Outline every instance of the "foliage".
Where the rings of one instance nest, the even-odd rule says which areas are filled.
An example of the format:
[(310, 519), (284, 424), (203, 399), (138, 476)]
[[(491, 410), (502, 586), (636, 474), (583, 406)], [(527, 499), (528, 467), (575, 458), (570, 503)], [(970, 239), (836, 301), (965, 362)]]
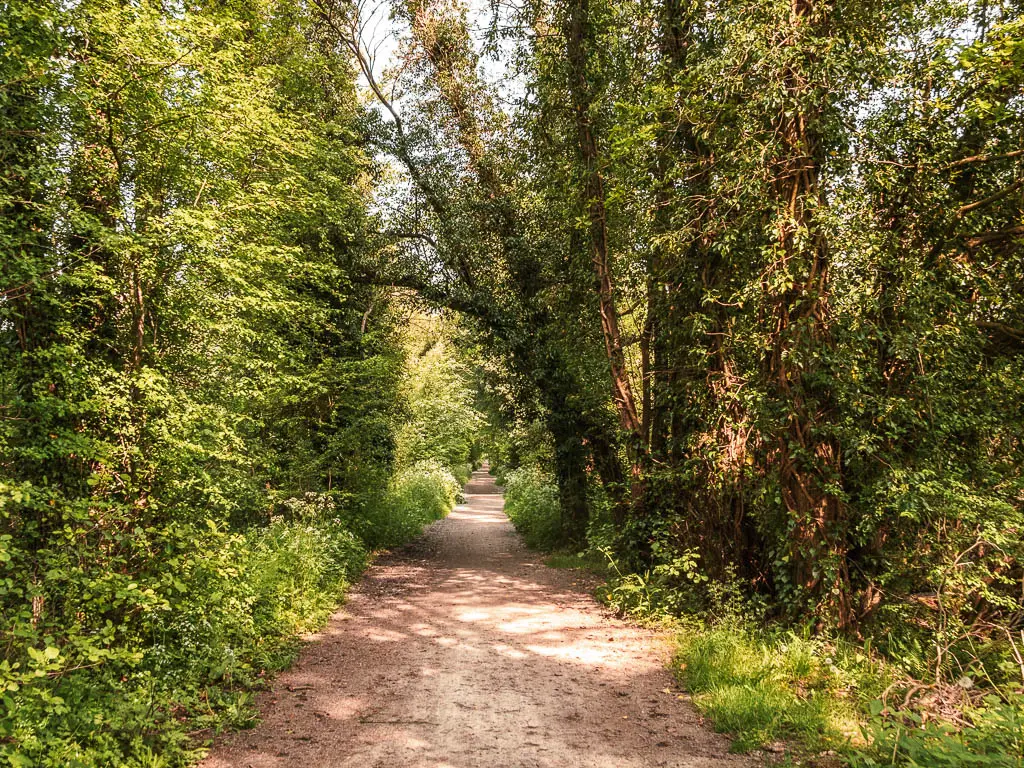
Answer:
[[(1019, 615), (1022, 568), (1020, 325), (1021, 110), (1020, 7), (1016, 2), (888, 2), (870, 9), (822, 0), (791, 3), (569, 0), (495, 12), (485, 46), (475, 49), (466, 10), (455, 4), (404, 3), (397, 16), (410, 27), (393, 85), (404, 98), (373, 136), (409, 181), (388, 197), (399, 231), (390, 278), (460, 312), (480, 329), (491, 449), (499, 473), (537, 463), (551, 472), (558, 489), (562, 542), (580, 548), (598, 495), (616, 526), (615, 557), (648, 586), (689, 588), (669, 572), (673, 560), (695, 558), (710, 584), (735, 585), (779, 619), (851, 632), (920, 627), (903, 641), (935, 649), (921, 664), (949, 675), (978, 642), (1009, 654), (1003, 635)], [(518, 83), (510, 92), (480, 76), (485, 56), (496, 56)], [(447, 54), (436, 55), (442, 30)]]
[[(145, 659), (163, 602), (225, 592), (231, 569), (176, 584), (216, 536), (240, 536), (253, 547), (312, 492), (371, 547), (395, 544), (452, 505), (451, 489), (486, 446), (509, 493), (509, 512), (533, 544), (608, 554), (617, 570), (607, 594), (623, 611), (745, 613), (786, 626), (866, 638), (906, 674), (948, 687), (965, 674), (1005, 700), (1019, 680), (1024, 552), (1024, 262), (1022, 255), (1024, 57), (1020, 0), (771, 1), (559, 0), (495, 7), (483, 34), (460, 3), (394, 2), (393, 21), (404, 28), (396, 66), (381, 76), (358, 36), (360, 7), (343, 0), (254, 0), (201, 6), (5, 1), (0, 4), (0, 555), (5, 674), (41, 669), (17, 694), (98, 674), (151, 674)], [(783, 694), (758, 679), (721, 700), (721, 715), (745, 719), (750, 689), (777, 703)], [(960, 715), (966, 748), (989, 752), (986, 708)], [(319, 577), (316, 568), (282, 538), (271, 559)], [(361, 112), (356, 68), (383, 108)], [(488, 56), (500, 56), (507, 77), (488, 82)], [(403, 315), (399, 289), (430, 307)], [(904, 747), (945, 749), (941, 734)], [(760, 718), (763, 733), (796, 728)], [(298, 549), (319, 552), (311, 532)]]
[[(524, 87), (506, 99), (509, 120), (489, 108), (502, 90), (481, 80), (464, 45), (456, 67), (437, 60), (415, 28), (405, 55), (417, 74), (402, 82), (414, 95), (402, 120), (444, 117), (438, 134), (417, 133), (414, 144), (445, 170), (424, 180), (416, 163), (403, 159), (415, 187), (443, 201), (416, 221), (435, 243), (429, 257), (451, 266), (447, 281), (428, 285), (434, 299), (472, 315), (507, 370), (488, 374), (500, 476), (543, 455), (557, 485), (561, 537), (578, 550), (597, 496), (605, 497), (616, 530), (612, 555), (620, 570), (607, 593), (622, 609), (672, 614), (734, 602), (766, 621), (862, 636), (910, 675), (950, 683), (966, 672), (988, 686), (1004, 687), (1020, 677), (1014, 654), (1021, 613), (1022, 547), (1021, 231), (1021, 5), (1015, 2), (889, 3), (870, 8), (819, 0), (791, 3), (646, 3), (569, 0), (495, 14), (490, 41)], [(442, 24), (462, 39), (470, 27), (458, 7), (417, 8), (414, 25)], [(552, 546), (551, 489), (524, 521)], [(503, 286), (458, 277), (460, 260), (491, 275), (507, 275)], [(502, 237), (506, 214), (519, 237)]]
[[(622, 615), (627, 615), (641, 620), (666, 619), (682, 616), (700, 607), (716, 614), (720, 618), (739, 617), (744, 606), (742, 594), (732, 582), (710, 582), (699, 566), (699, 555), (693, 551), (680, 552), (670, 550), (652, 567), (641, 572), (624, 568), (608, 547), (600, 550), (607, 560), (611, 574), (607, 584), (599, 588), (599, 596)], [(700, 596), (702, 587), (707, 589), (707, 599), (701, 605)]]
[(408, 333), (407, 345), (409, 350), (405, 391), (410, 413), (397, 436), (397, 461), (404, 466), (423, 461), (437, 461), (454, 473), (463, 485), (469, 478), (465, 468), (470, 461), (482, 420), (476, 409), (474, 392), (470, 384), (468, 367), (452, 349), (454, 332), (446, 330), (440, 322), (430, 323), (423, 317), (426, 327), (416, 334)]
[(500, 485), (506, 485), (506, 474), (520, 467), (535, 468), (550, 466), (553, 452), (548, 444), (546, 430), (542, 422), (534, 421), (525, 423), (521, 420), (515, 418), (508, 424), (494, 410), (487, 412), (492, 421), (486, 427), (484, 434), (487, 455), (491, 470)]
[[(3, 754), (13, 765), (65, 766), (70, 765), (153, 765), (188, 765), (196, 752), (194, 731), (254, 723), (246, 691), (292, 660), (296, 635), (319, 625), (366, 562), (366, 549), (334, 516), (333, 503), (309, 498), (295, 501), (291, 518), (277, 517), (266, 527), (238, 534), (213, 526), (187, 531), (199, 544), (169, 562), (169, 567), (147, 582), (123, 584), (120, 604), (135, 608), (138, 634), (107, 645), (82, 625), (64, 628), (62, 636), (49, 633), (20, 660), (0, 662), (0, 686), (4, 687)], [(108, 623), (105, 634), (112, 637), (116, 629)]]
[(870, 747), (851, 756), (850, 765), (856, 768), (874, 768), (878, 766), (936, 766), (992, 766), (1000, 768), (1018, 768), (1024, 764), (1024, 702), (1018, 694), (1007, 702), (995, 696), (989, 696), (965, 713), (970, 719), (970, 726), (965, 728), (940, 719), (930, 718), (911, 712), (883, 718), (879, 709), (866, 731)]
[(503, 473), (505, 501), (505, 512), (529, 546), (541, 550), (550, 550), (562, 541), (560, 513), (557, 488), (551, 478), (535, 468), (522, 467)]
[[(721, 0), (705, 3), (562, 0), (494, 10), (485, 46), (473, 46), (472, 21), (457, 3), (402, 3), (396, 16), (410, 27), (392, 85), (404, 97), (373, 137), (409, 182), (389, 198), (401, 231), (389, 277), (473, 319), (482, 337), (489, 448), (520, 528), (542, 547), (605, 548), (617, 570), (606, 595), (624, 611), (670, 615), (694, 611), (750, 612), (760, 621), (862, 637), (910, 674), (948, 684), (966, 671), (992, 688), (1013, 684), (1023, 574), (1021, 292), (1021, 3), (889, 2), (871, 6), (816, 0), (786, 3)], [(516, 85), (486, 82), (480, 61), (494, 54)], [(538, 465), (549, 475), (524, 482)]]
[(730, 618), (711, 626), (693, 618), (683, 622), (673, 666), (679, 679), (693, 695), (694, 704), (718, 729), (734, 736), (733, 748), (740, 752), (782, 740), (799, 755), (828, 751), (841, 756), (843, 763), (860, 768), (885, 765), (904, 766), (1022, 765), (1021, 725), (1024, 709), (1019, 693), (1010, 688), (995, 694), (974, 690), (973, 681), (965, 676), (955, 685), (921, 684), (909, 679), (898, 686), (902, 671), (873, 652), (841, 638), (828, 640), (741, 623), (743, 619)]
[(576, 552), (572, 553), (562, 552), (555, 552), (545, 558), (544, 562), (547, 567), (558, 569), (582, 569), (601, 576), (608, 576), (608, 563), (598, 553), (590, 552)]
[(455, 505), (461, 492), (462, 484), (447, 467), (435, 460), (426, 460), (398, 472), (380, 498), (369, 501), (353, 524), (354, 530), (374, 549), (395, 547), (418, 535), (424, 526), (447, 515)]

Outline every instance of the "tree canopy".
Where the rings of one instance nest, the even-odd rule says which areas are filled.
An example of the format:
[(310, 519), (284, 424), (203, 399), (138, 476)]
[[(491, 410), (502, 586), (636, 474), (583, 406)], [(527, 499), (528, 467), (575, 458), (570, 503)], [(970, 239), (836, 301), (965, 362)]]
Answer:
[[(3, 706), (24, 714), (0, 720), (0, 753), (17, 765), (112, 764), (184, 736), (111, 723), (177, 722), (209, 680), (255, 679), (281, 659), (260, 640), (307, 620), (278, 612), (284, 573), (305, 572), (315, 615), (358, 570), (367, 549), (396, 544), (448, 509), (481, 451), (525, 488), (545, 546), (607, 550), (626, 571), (652, 572), (699, 610), (718, 611), (725, 588), (773, 620), (872, 639), (892, 658), (915, 655), (917, 676), (954, 677), (991, 656), (1001, 681), (1020, 679), (1024, 610), (1024, 10), (1020, 0), (705, 0), (540, 0), (475, 8), (454, 0), (399, 0), (376, 9), (346, 0), (238, 0), (222, 3), (0, 1), (0, 537)], [(386, 15), (398, 48), (382, 68), (370, 32)], [(103, 697), (128, 680), (133, 693), (112, 716)], [(167, 695), (167, 668), (191, 682)]]

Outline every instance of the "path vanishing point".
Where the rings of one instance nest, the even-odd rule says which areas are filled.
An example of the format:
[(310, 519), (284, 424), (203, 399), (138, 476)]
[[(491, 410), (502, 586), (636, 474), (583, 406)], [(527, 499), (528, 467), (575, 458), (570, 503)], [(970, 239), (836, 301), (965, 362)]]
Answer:
[(379, 558), (323, 631), (309, 637), (296, 664), (258, 698), (262, 720), (258, 727), (219, 738), (200, 768), (606, 768), (668, 767), (729, 768), (755, 765), (754, 759), (728, 754), (728, 740), (705, 728), (665, 667), (670, 647), (665, 637), (614, 618), (588, 594), (592, 584), (577, 572), (548, 568), (522, 544), (503, 511), (503, 496), (491, 477), (481, 469), (466, 487), (466, 502), (401, 551)]

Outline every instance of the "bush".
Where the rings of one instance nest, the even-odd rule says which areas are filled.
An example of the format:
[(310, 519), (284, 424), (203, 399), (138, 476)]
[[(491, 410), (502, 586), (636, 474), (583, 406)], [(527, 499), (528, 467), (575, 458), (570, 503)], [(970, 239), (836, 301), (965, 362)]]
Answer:
[(354, 522), (354, 528), (372, 549), (391, 548), (400, 545), (420, 534), (424, 526), (447, 515), (455, 505), (461, 493), (462, 485), (449, 470), (437, 461), (422, 461), (396, 474), (385, 493), (378, 499), (367, 504), (362, 513)]
[(405, 513), (424, 524), (440, 519), (447, 515), (455, 505), (462, 490), (462, 484), (447, 468), (437, 461), (422, 461), (397, 474), (392, 485), (391, 493), (394, 504), (403, 509)]
[(879, 701), (876, 705), (873, 720), (864, 731), (871, 745), (850, 756), (850, 765), (856, 768), (875, 768), (879, 766), (927, 766), (931, 768), (957, 768), (968, 765), (985, 766), (992, 768), (1021, 768), (1024, 764), (1024, 694), (1014, 694), (1004, 699), (994, 695), (986, 696), (982, 702), (963, 713), (969, 726), (963, 727), (936, 719), (927, 719), (916, 712), (902, 712), (883, 716)]
[(522, 467), (504, 472), (502, 478), (505, 489), (505, 511), (529, 547), (542, 550), (551, 550), (561, 542), (561, 518), (556, 484), (551, 477), (534, 468)]
[(461, 492), (461, 487), (466, 485), (471, 479), (474, 468), (472, 463), (467, 462), (467, 463), (456, 465), (452, 471), (454, 477), (459, 484)]
[[(181, 529), (178, 542), (191, 542), (190, 549), (168, 555), (175, 567), (158, 570), (149, 582), (130, 582), (118, 587), (125, 616), (122, 626), (72, 627), (61, 633), (34, 627), (30, 621), (10, 628), (12, 636), (24, 638), (26, 657), (0, 662), (0, 760), (14, 766), (187, 765), (196, 757), (190, 731), (252, 723), (249, 689), (292, 660), (297, 635), (322, 623), (344, 590), (366, 564), (366, 548), (340, 523), (331, 500), (312, 495), (286, 503), (290, 515), (275, 516), (268, 527), (231, 535), (211, 523), (206, 529)], [(79, 621), (89, 621), (83, 610)]]
[[(641, 573), (622, 566), (613, 554), (610, 547), (603, 547), (602, 551), (609, 567), (610, 579), (599, 589), (599, 597), (623, 615), (642, 620), (667, 620), (684, 615), (697, 605), (698, 590), (708, 591), (708, 579), (700, 568), (699, 555), (690, 549), (679, 553), (667, 551), (661, 552), (655, 547), (656, 564)], [(715, 608), (720, 615), (735, 615), (738, 609), (735, 591), (729, 584), (715, 584)]]

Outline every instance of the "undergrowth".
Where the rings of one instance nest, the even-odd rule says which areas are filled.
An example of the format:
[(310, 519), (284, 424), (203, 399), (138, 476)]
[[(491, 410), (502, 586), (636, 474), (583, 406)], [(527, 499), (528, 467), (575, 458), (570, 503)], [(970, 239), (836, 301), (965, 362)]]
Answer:
[(531, 467), (523, 467), (499, 472), (498, 477), (504, 488), (506, 513), (529, 547), (548, 552), (560, 543), (561, 527), (557, 487), (551, 480), (538, 469)]
[[(718, 586), (709, 601), (706, 582), (690, 574), (703, 593), (695, 597), (694, 590), (670, 586), (666, 572), (688, 572), (677, 565), (642, 574), (616, 574), (601, 591), (605, 599), (623, 613), (675, 627), (679, 643), (671, 666), (682, 684), (690, 691), (695, 708), (718, 730), (732, 735), (735, 752), (780, 744), (800, 763), (823, 753), (854, 768), (988, 766), (999, 768), (1023, 768), (1024, 756), (1024, 696), (1018, 687), (991, 684), (985, 691), (971, 692), (975, 681), (967, 675), (952, 683), (924, 682), (908, 678), (900, 666), (873, 650), (870, 637), (860, 643), (836, 636), (814, 636), (808, 629), (797, 633), (740, 600), (738, 592)], [(704, 611), (677, 612), (686, 603), (704, 605)]]
[[(732, 735), (735, 752), (768, 747), (785, 750), (789, 762), (815, 764), (820, 754), (852, 768), (990, 766), (994, 768), (1024, 768), (1024, 670), (1018, 657), (1024, 637), (1002, 648), (972, 646), (969, 654), (942, 646), (941, 667), (913, 627), (889, 627), (879, 648), (870, 634), (857, 641), (837, 635), (824, 635), (780, 621), (738, 584), (738, 579), (712, 580), (706, 575), (696, 552), (663, 546), (657, 530), (649, 538), (648, 564), (642, 569), (631, 568), (616, 554), (617, 542), (611, 528), (599, 522), (588, 530), (588, 547), (582, 552), (554, 552), (545, 559), (549, 567), (589, 569), (607, 578), (597, 595), (625, 617), (674, 630), (678, 641), (671, 668), (690, 694), (694, 705), (716, 730)], [(506, 511), (530, 547), (549, 551), (557, 547), (559, 527), (557, 493), (553, 480), (538, 469), (496, 469), (506, 486)]]
[(244, 726), (253, 721), (249, 692), (268, 675), (286, 666), (294, 656), (297, 635), (320, 624), (367, 561), (367, 548), (335, 519), (299, 515), (290, 518), (276, 517), (267, 528), (244, 534), (232, 534), (216, 528), (193, 532), (200, 546), (177, 560), (177, 567), (151, 582), (124, 585), (134, 616), (128, 626), (41, 637), (20, 661), (0, 663), (0, 679), (5, 713), (0, 722), (0, 754), (11, 766), (185, 766), (197, 757), (197, 738), (227, 725)]
[(601, 553), (590, 551), (582, 552), (554, 552), (547, 556), (544, 561), (546, 566), (558, 569), (582, 569), (603, 576), (608, 576), (610, 573), (607, 562)]
[(463, 482), (437, 460), (425, 460), (399, 472), (393, 479), (385, 493), (370, 501), (352, 518), (351, 527), (373, 549), (392, 548), (418, 535), (424, 525), (444, 517), (454, 506), (460, 497)]
[(1006, 697), (990, 694), (960, 712), (956, 721), (937, 719), (919, 711), (885, 712), (881, 702), (875, 702), (870, 722), (863, 728), (870, 745), (847, 756), (853, 768), (875, 768), (892, 765), (934, 768), (957, 768), (961, 766), (984, 766), (988, 768), (1021, 768), (1024, 764), (1024, 695), (1017, 693)]
[[(453, 506), (460, 487), (450, 472), (435, 462), (424, 462), (399, 473), (378, 501), (355, 511), (339, 509), (331, 495), (311, 494), (282, 502), (266, 526), (235, 534), (211, 522), (203, 529), (178, 530), (182, 551), (165, 553), (174, 567), (157, 570), (150, 579), (121, 584), (112, 592), (123, 607), (123, 623), (88, 626), (88, 593), (82, 592), (78, 626), (60, 632), (37, 627), (31, 612), (8, 618), (4, 644), (25, 643), (25, 655), (0, 662), (0, 764), (21, 768), (85, 768), (89, 766), (122, 766), (126, 768), (171, 768), (189, 765), (202, 753), (202, 744), (218, 729), (253, 725), (252, 691), (293, 660), (301, 634), (322, 625), (352, 582), (366, 566), (371, 548), (394, 546), (419, 533), (423, 525), (445, 515)], [(75, 595), (76, 585), (69, 580), (65, 592)]]
[[(733, 749), (742, 752), (779, 743), (799, 762), (823, 753), (854, 768), (984, 766), (1022, 768), (1024, 761), (1024, 694), (1018, 681), (994, 682), (976, 657), (971, 673), (953, 681), (920, 681), (908, 676), (905, 667), (874, 649), (870, 636), (860, 642), (790, 629), (744, 598), (734, 585), (710, 583), (701, 573), (696, 557), (686, 553), (667, 558), (643, 573), (623, 572), (609, 550), (604, 550), (613, 575), (598, 593), (624, 615), (669, 626), (677, 632), (678, 646), (671, 666), (682, 683), (691, 693), (695, 707), (719, 730), (733, 736)], [(985, 687), (974, 688), (985, 677)]]
[[(552, 554), (546, 561), (552, 567), (588, 568), (607, 577), (597, 595), (621, 614), (641, 622), (669, 628), (677, 634), (677, 649), (672, 662), (673, 671), (692, 696), (693, 704), (716, 730), (732, 735), (734, 751), (743, 752), (764, 747), (783, 748), (790, 761), (815, 763), (817, 755), (827, 754), (830, 766), (838, 761), (853, 768), (987, 766), (1011, 768), (1024, 767), (1024, 690), (1004, 675), (995, 683), (981, 662), (985, 649), (979, 649), (968, 674), (952, 682), (921, 682), (907, 673), (927, 669), (924, 659), (892, 658), (876, 649), (870, 636), (860, 641), (813, 633), (809, 628), (795, 629), (771, 616), (762, 605), (752, 603), (733, 578), (720, 583), (705, 576), (697, 553), (661, 548), (656, 537), (651, 544), (651, 564), (640, 572), (627, 568), (616, 555), (606, 529), (600, 527), (590, 530), (590, 546), (585, 552)], [(514, 521), (529, 543), (547, 541), (540, 533), (553, 529), (552, 484), (545, 491), (536, 487), (545, 481), (537, 472), (507, 472), (515, 492)], [(892, 648), (899, 629), (887, 633), (885, 647)]]

